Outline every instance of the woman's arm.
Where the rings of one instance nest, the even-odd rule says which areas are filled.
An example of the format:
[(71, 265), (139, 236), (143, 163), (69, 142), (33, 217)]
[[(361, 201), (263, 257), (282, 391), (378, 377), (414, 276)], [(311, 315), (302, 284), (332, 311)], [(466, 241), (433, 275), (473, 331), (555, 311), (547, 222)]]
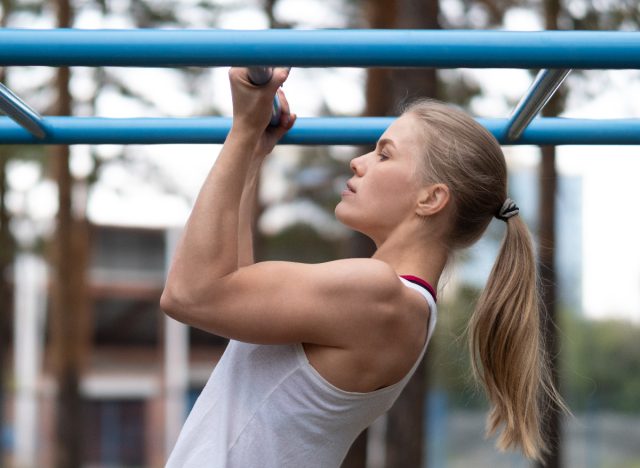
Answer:
[(289, 118), (288, 105), (283, 93), (279, 93), (283, 111), (281, 126), (274, 128), (267, 128), (271, 113), (273, 97), (289, 73), (284, 69), (275, 69), (273, 81), (262, 87), (257, 87), (249, 83), (244, 69), (231, 69), (229, 73), (234, 104), (233, 124), (221, 151), (201, 189), (177, 247), (169, 273), (165, 291), (178, 300), (189, 300), (187, 296), (209, 287), (210, 282), (238, 269), (239, 265), (247, 262), (247, 258), (239, 258), (239, 250), (251, 252), (251, 231), (248, 218), (254, 204), (256, 182), (262, 160), (270, 152), (277, 141), (293, 125), (295, 118)]
[(254, 264), (254, 242), (253, 232), (258, 200), (258, 192), (262, 163), (267, 155), (271, 152), (274, 146), (283, 134), (293, 126), (296, 120), (296, 115), (290, 113), (288, 103), (283, 91), (279, 88), (277, 92), (280, 101), (282, 112), (281, 128), (268, 127), (257, 145), (248, 170), (246, 174), (243, 192), (241, 198), (239, 212), (238, 241), (238, 268)]
[[(180, 301), (171, 302), (170, 295), (162, 306), (169, 315), (182, 322), (220, 336), (247, 342), (266, 344), (276, 344), (301, 342), (343, 348), (374, 348), (401, 338), (407, 334), (399, 331), (416, 326), (407, 320), (415, 316), (406, 313), (412, 300), (408, 298), (413, 291), (403, 285), (389, 265), (375, 259), (348, 259), (318, 264), (305, 264), (290, 262), (261, 262), (240, 269), (223, 277), (207, 282), (207, 287), (198, 290), (186, 288), (191, 293)], [(417, 306), (421, 312), (424, 308), (424, 300), (420, 298)]]
[(287, 115), (278, 129), (266, 129), (270, 117), (272, 100), (277, 88), (287, 77), (280, 69), (273, 76), (281, 81), (271, 84), (271, 88), (258, 89), (248, 83), (240, 70), (232, 68), (230, 75), (234, 100), (234, 123), (220, 154), (202, 187), (175, 253), (161, 301), (161, 308), (177, 320), (219, 335), (244, 341), (265, 343), (306, 342), (330, 346), (359, 347), (364, 340), (372, 346), (396, 337), (397, 325), (404, 322), (403, 314), (396, 313), (406, 291), (393, 270), (385, 263), (370, 259), (352, 259), (316, 265), (307, 265), (288, 262), (267, 262), (241, 267), (248, 261), (237, 252), (246, 250), (251, 239), (247, 213), (252, 207), (260, 162), (276, 142), (293, 124), (294, 118), (288, 119), (286, 99), (282, 103)]
[(253, 231), (258, 199), (258, 190), (261, 164), (254, 164), (249, 170), (246, 177), (244, 188), (241, 198), (239, 213), (238, 240), (238, 269), (250, 265), (254, 263), (254, 242)]

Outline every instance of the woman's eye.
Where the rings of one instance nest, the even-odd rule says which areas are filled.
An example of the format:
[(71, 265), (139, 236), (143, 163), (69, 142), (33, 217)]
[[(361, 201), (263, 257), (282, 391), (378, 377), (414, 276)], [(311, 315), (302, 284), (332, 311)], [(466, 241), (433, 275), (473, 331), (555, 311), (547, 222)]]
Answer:
[(380, 161), (383, 161), (388, 159), (390, 158), (383, 153), (380, 153), (379, 155)]

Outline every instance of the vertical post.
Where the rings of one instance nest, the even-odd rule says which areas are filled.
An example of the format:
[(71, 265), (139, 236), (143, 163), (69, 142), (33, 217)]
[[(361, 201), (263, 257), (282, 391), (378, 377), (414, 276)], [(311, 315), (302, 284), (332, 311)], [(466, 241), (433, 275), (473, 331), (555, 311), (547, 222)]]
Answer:
[[(557, 319), (556, 294), (555, 234), (557, 175), (555, 164), (556, 154), (556, 147), (546, 145), (541, 147), (540, 193), (539, 216), (539, 255), (540, 275), (542, 286), (542, 302), (544, 311), (542, 319), (542, 331), (547, 355), (549, 356), (553, 381), (555, 386), (559, 388), (559, 361), (558, 357), (559, 345), (559, 339), (555, 324)], [(562, 464), (562, 446), (561, 419), (557, 406), (550, 401), (545, 401), (542, 407), (546, 409), (543, 419), (543, 431), (551, 449), (545, 464), (538, 463), (538, 467), (553, 468), (560, 468)], [(548, 30), (558, 30), (558, 18), (560, 14), (560, 0), (545, 0), (545, 25)], [(545, 108), (543, 112), (545, 116), (557, 116), (560, 112), (562, 105), (562, 96), (558, 92)]]
[[(539, 258), (543, 308), (542, 323), (542, 333), (544, 337), (545, 351), (549, 357), (554, 385), (558, 388), (558, 354), (559, 346), (555, 323), (557, 318), (556, 296), (555, 225), (557, 181), (557, 174), (555, 168), (555, 147), (546, 145), (541, 147), (540, 195)], [(538, 465), (541, 468), (558, 468), (562, 466), (561, 459), (561, 448), (560, 417), (557, 406), (548, 400), (543, 406), (545, 412), (543, 420), (543, 431), (551, 450), (546, 463)]]
[[(187, 408), (187, 399), (189, 364), (189, 327), (165, 315), (164, 348), (164, 377), (165, 413), (165, 452), (168, 457), (176, 442), (181, 428), (185, 419)], [(169, 265), (177, 244), (180, 232), (175, 229), (166, 231), (166, 271), (168, 271)]]
[(42, 329), (46, 300), (45, 288), (46, 278), (46, 268), (42, 259), (32, 254), (21, 254), (16, 258), (15, 267), (14, 347), (15, 403), (15, 466), (37, 466), (38, 416), (38, 378), (42, 364), (42, 353), (44, 334)]

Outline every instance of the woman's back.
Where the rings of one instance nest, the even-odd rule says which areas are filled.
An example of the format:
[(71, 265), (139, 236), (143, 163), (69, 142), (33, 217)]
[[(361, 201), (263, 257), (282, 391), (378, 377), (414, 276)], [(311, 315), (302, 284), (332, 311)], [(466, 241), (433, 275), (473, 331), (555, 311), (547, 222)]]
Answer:
[(430, 294), (420, 287), (403, 279), (406, 286), (419, 292), (426, 300), (430, 314), (427, 338), (410, 370), (402, 379), (391, 385), (372, 392), (362, 393), (345, 391), (333, 385), (310, 364), (302, 344), (268, 345), (249, 344), (232, 340), (193, 408), (167, 464), (168, 467), (245, 467), (252, 466), (277, 467), (335, 467), (340, 465), (354, 439), (379, 416), (390, 408), (414, 372), (424, 353), (436, 321), (436, 304)]

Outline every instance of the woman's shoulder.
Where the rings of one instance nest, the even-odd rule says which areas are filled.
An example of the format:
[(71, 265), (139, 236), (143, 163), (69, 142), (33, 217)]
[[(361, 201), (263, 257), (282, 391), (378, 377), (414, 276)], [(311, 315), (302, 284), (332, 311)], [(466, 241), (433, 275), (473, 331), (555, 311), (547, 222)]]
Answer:
[(425, 307), (425, 299), (421, 294), (404, 284), (396, 271), (388, 264), (380, 260), (368, 258), (352, 258), (327, 262), (324, 269), (325, 273), (329, 273), (331, 277), (326, 284), (330, 284), (334, 294), (341, 294), (347, 301), (357, 296), (368, 303), (367, 309), (375, 304), (375, 308), (379, 311), (385, 322), (390, 321), (399, 325), (415, 326), (416, 320), (423, 319), (428, 316), (429, 307)]
[(345, 284), (368, 285), (373, 288), (396, 288), (400, 284), (399, 277), (392, 267), (388, 264), (380, 260), (368, 258), (348, 258), (325, 263), (324, 268), (325, 272), (330, 273), (334, 280), (339, 284)]

